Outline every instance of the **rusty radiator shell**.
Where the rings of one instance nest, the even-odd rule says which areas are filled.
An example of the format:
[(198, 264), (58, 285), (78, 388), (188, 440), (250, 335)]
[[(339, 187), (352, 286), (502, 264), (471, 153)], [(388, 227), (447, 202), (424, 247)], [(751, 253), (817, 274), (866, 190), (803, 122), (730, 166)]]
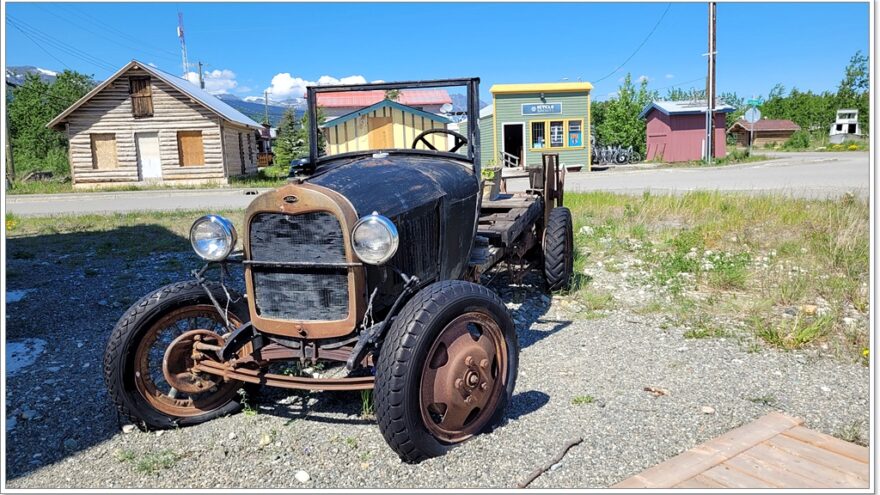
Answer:
[[(263, 194), (255, 199), (247, 209), (245, 217), (245, 231), (249, 234), (244, 236), (245, 268), (245, 278), (250, 317), (253, 325), (262, 332), (301, 339), (322, 339), (345, 336), (354, 332), (358, 322), (362, 320), (365, 309), (365, 276), (364, 267), (351, 248), (351, 229), (357, 220), (357, 215), (353, 206), (341, 195), (327, 188), (311, 184), (289, 184)], [(257, 214), (268, 213), (296, 215), (316, 212), (326, 212), (334, 215), (339, 221), (344, 242), (349, 296), (347, 317), (339, 320), (284, 320), (265, 317), (257, 314), (253, 272), (250, 240), (251, 222)]]

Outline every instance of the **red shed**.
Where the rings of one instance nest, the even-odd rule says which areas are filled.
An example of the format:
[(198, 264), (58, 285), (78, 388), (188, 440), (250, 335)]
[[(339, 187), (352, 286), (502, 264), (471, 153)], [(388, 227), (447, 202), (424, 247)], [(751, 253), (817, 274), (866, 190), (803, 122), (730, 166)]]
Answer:
[[(699, 160), (703, 158), (706, 134), (706, 115), (707, 109), (705, 101), (654, 101), (643, 109), (639, 117), (646, 119), (647, 152), (646, 160), (657, 160), (668, 162)], [(721, 103), (716, 103), (714, 115), (714, 157), (719, 158), (726, 156), (725, 141), (725, 114), (734, 111), (734, 107)]]

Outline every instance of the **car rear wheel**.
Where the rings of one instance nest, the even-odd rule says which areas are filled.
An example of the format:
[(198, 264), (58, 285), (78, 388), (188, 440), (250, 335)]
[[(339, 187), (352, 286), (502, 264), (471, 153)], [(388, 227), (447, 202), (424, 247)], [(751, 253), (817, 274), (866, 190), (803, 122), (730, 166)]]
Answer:
[[(223, 345), (223, 334), (229, 333), (203, 287), (192, 281), (172, 284), (157, 290), (138, 301), (123, 315), (112, 332), (104, 354), (104, 375), (109, 394), (121, 414), (143, 428), (167, 428), (197, 424), (235, 412), (241, 407), (239, 392), (243, 384), (236, 381), (226, 381), (216, 376), (190, 372), (195, 342), (211, 345)], [(237, 326), (247, 319), (247, 308), (243, 298), (211, 282), (208, 286), (221, 306), (230, 308), (227, 315), (231, 324)]]
[(503, 418), (515, 386), (519, 349), (514, 324), (507, 309), (497, 295), (482, 286), (463, 281), (443, 281), (425, 288), (409, 301), (394, 322), (381, 348), (377, 364), (375, 392), (376, 412), (380, 429), (389, 446), (406, 462), (414, 463), (443, 454), (456, 445), (499, 424)]
[(543, 250), (544, 262), (544, 273), (548, 288), (552, 291), (566, 290), (570, 288), (573, 270), (573, 255), (574, 251), (573, 240), (573, 227), (571, 213), (567, 207), (556, 207), (551, 210), (544, 234)]

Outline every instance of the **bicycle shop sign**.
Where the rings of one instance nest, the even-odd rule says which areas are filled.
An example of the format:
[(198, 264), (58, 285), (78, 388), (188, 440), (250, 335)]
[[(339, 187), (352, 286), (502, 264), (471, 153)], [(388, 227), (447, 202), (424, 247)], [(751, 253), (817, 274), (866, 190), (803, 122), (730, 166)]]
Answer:
[(521, 104), (522, 111), (522, 115), (556, 114), (562, 114), (562, 103), (540, 103), (538, 104)]

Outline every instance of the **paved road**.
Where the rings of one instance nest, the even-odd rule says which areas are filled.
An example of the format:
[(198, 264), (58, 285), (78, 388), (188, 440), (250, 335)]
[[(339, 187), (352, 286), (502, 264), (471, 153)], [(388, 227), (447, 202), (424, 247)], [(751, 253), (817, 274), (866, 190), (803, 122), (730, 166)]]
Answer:
[[(566, 191), (606, 191), (635, 194), (645, 191), (678, 193), (696, 190), (713, 190), (759, 192), (781, 192), (799, 197), (820, 198), (839, 195), (849, 191), (864, 197), (868, 196), (870, 187), (869, 154), (864, 152), (806, 152), (802, 153), (776, 153), (774, 160), (733, 166), (702, 168), (620, 169), (589, 173), (585, 172), (571, 174), (566, 177)], [(182, 190), (88, 193), (10, 196), (7, 200), (7, 211), (19, 215), (43, 215), (187, 209), (194, 210), (213, 210), (243, 208), (250, 203), (258, 189), (219, 189), (215, 190)], [(512, 179), (509, 184), (509, 190), (522, 190), (527, 184), (525, 179)]]
[(31, 216), (123, 212), (154, 210), (198, 210), (213, 211), (225, 209), (242, 209), (249, 205), (255, 196), (266, 189), (252, 189), (163, 190), (141, 191), (99, 192), (41, 195), (26, 195), (8, 196), (6, 200), (7, 211), (16, 215)]
[[(600, 172), (570, 174), (566, 178), (566, 191), (606, 191), (637, 194), (645, 191), (679, 193), (696, 190), (713, 190), (755, 192), (779, 192), (798, 197), (821, 198), (840, 195), (849, 191), (867, 198), (870, 188), (870, 165), (868, 152), (804, 152), (800, 153), (765, 153), (774, 156), (774, 160), (729, 166), (697, 168), (623, 169)], [(517, 179), (511, 183), (514, 189), (525, 187), (525, 179)]]

